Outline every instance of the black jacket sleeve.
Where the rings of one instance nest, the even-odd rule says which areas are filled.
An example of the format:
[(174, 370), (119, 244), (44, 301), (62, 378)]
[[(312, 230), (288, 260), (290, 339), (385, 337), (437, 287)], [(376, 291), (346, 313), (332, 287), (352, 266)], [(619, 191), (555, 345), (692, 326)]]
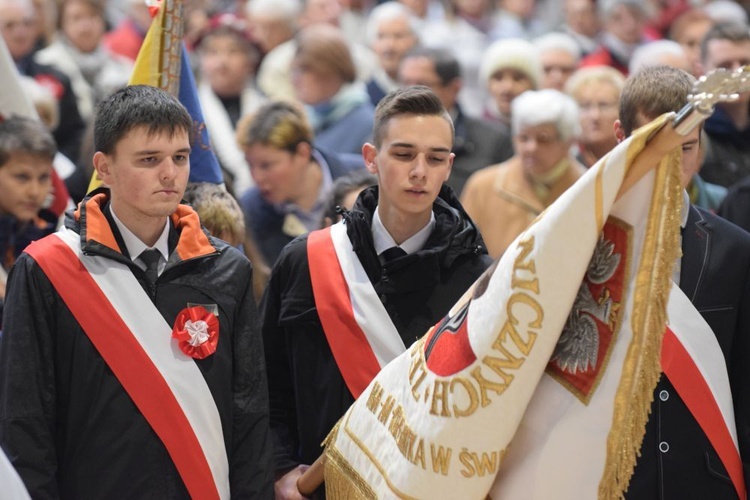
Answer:
[(30, 256), (23, 254), (11, 270), (7, 284), (3, 323), (3, 334), (0, 340), (0, 444), (23, 480), (33, 499), (54, 499), (59, 497), (56, 475), (57, 470), (56, 447), (56, 387), (54, 367), (54, 323), (52, 309), (59, 300), (46, 277)]
[(260, 306), (260, 321), (266, 357), (269, 391), (271, 432), (274, 446), (274, 466), (277, 473), (281, 473), (291, 469), (300, 463), (299, 456), (295, 451), (299, 449), (299, 437), (297, 433), (297, 423), (294, 384), (287, 354), (287, 348), (284, 330), (279, 322), (281, 311), (286, 255), (286, 249), (274, 267)]
[(232, 498), (273, 498), (272, 444), (269, 433), (268, 410), (268, 392), (263, 352), (263, 345), (257, 323), (257, 311), (252, 289), (252, 272), (249, 272), (244, 293), (234, 322), (235, 330), (233, 337), (234, 347), (234, 410), (232, 436), (232, 447), (230, 453), (230, 485)]

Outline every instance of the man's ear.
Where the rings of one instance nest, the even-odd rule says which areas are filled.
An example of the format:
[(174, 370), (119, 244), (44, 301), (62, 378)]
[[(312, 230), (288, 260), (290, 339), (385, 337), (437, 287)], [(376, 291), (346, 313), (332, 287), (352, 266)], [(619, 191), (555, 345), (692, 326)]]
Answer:
[(626, 139), (626, 136), (621, 124), (621, 122), (618, 118), (614, 123), (613, 127), (614, 135), (617, 140), (618, 144)]
[(100, 151), (97, 151), (94, 155), (92, 161), (96, 172), (103, 183), (108, 185), (111, 178), (110, 164), (108, 155), (107, 155)]
[(374, 174), (378, 174), (378, 169), (376, 164), (375, 159), (377, 155), (377, 148), (373, 144), (369, 143), (365, 143), (362, 147), (362, 155), (367, 169), (370, 173)]
[(444, 179), (443, 182), (447, 182), (449, 178), (452, 171), (452, 167), (454, 162), (455, 157), (455, 153), (450, 153), (449, 158), (449, 167), (447, 171)]

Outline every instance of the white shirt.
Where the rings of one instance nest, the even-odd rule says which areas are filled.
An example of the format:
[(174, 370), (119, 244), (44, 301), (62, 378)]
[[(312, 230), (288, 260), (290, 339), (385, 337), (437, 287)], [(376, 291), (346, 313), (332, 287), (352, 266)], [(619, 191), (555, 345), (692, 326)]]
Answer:
[(153, 247), (149, 247), (143, 242), (119, 220), (111, 204), (110, 209), (113, 219), (119, 230), (131, 259), (138, 267), (145, 271), (147, 266), (139, 257), (143, 251), (153, 249), (159, 250), (160, 256), (158, 267), (158, 275), (165, 269), (169, 253), (168, 245), (169, 229), (169, 221), (165, 222), (164, 229)]
[(399, 246), (403, 250), (408, 254), (416, 252), (423, 248), (434, 228), (436, 223), (435, 219), (434, 212), (431, 213), (429, 222), (421, 229), (416, 233), (399, 245), (395, 241), (383, 224), (379, 214), (377, 206), (374, 213), (371, 229), (373, 236), (373, 240), (376, 253), (379, 255), (384, 251), (395, 246)]

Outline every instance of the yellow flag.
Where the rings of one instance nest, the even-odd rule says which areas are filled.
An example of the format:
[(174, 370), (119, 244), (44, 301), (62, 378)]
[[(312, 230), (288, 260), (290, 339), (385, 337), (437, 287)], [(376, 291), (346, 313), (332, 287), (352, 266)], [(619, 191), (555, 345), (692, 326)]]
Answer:
[[(151, 7), (152, 11), (156, 13), (139, 52), (128, 85), (150, 85), (167, 91), (171, 94), (177, 96), (180, 82), (182, 40), (183, 26), (181, 18), (182, 8), (182, 0), (164, 0), (157, 6)], [(95, 171), (88, 186), (88, 193), (101, 186), (102, 182)]]

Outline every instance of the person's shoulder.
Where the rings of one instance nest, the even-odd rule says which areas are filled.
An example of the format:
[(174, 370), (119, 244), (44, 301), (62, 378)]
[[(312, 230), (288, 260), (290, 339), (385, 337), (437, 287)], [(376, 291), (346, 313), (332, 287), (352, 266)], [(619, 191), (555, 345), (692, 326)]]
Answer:
[(490, 186), (491, 180), (507, 169), (507, 162), (504, 162), (484, 167), (471, 174), (467, 181), (467, 185), (471, 184), (478, 186)]
[(327, 130), (344, 131), (351, 133), (363, 133), (370, 134), (372, 130), (372, 124), (374, 119), (375, 109), (368, 97), (367, 101), (365, 101), (354, 107), (347, 113), (342, 116), (339, 120), (331, 125)]
[(698, 216), (696, 224), (701, 224), (711, 231), (714, 236), (721, 239), (722, 244), (728, 244), (750, 250), (750, 233), (733, 223), (709, 211), (691, 204), (691, 210), (695, 210)]
[[(33, 59), (32, 59), (28, 67), (28, 75), (45, 85), (53, 85), (56, 83), (65, 87), (70, 87), (70, 80), (67, 75), (52, 65), (46, 64), (42, 64)], [(55, 95), (57, 96), (59, 92), (58, 90), (53, 88)]]
[(744, 197), (746, 196), (750, 196), (750, 176), (747, 176), (729, 188), (727, 192), (727, 198), (738, 196)]
[(307, 264), (307, 248), (309, 233), (295, 238), (284, 246), (274, 266), (276, 268), (292, 268), (297, 267), (301, 264)]
[(224, 260), (224, 262), (243, 267), (250, 265), (250, 262), (242, 251), (225, 241), (211, 235), (209, 235), (209, 243), (218, 251), (220, 258)]
[(324, 147), (320, 147), (316, 145), (315, 149), (323, 158), (328, 165), (331, 175), (334, 180), (352, 171), (365, 169), (364, 159), (361, 154), (336, 152)]
[(283, 219), (282, 215), (278, 213), (274, 206), (263, 198), (259, 189), (255, 186), (244, 193), (238, 200), (240, 206), (244, 213), (248, 223), (258, 227), (267, 225), (270, 219)]

